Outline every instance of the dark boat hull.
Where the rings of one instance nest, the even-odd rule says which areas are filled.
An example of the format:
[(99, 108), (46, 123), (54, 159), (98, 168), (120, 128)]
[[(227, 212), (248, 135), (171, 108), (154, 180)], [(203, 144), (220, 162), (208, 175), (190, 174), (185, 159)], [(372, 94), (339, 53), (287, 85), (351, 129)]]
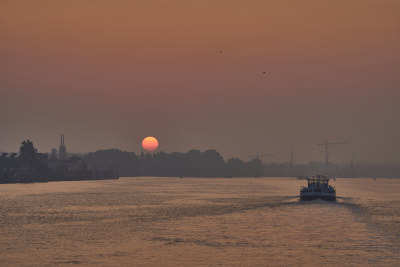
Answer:
[(336, 196), (300, 196), (300, 200), (305, 201), (309, 201), (319, 199), (327, 201), (336, 201)]

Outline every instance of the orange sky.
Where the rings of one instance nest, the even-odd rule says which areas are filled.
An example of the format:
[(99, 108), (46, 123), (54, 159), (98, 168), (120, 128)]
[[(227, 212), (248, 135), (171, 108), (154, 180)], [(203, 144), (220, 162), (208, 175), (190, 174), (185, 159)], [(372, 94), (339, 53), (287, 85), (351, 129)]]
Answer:
[(296, 161), (323, 160), (322, 150), (316, 144), (327, 138), (333, 141), (347, 141), (347, 145), (332, 150), (331, 157), (336, 162), (350, 162), (352, 153), (356, 152), (358, 161), (400, 163), (400, 74), (400, 2), (387, 0), (331, 1), (215, 1), (154, 1), (0, 1), (0, 151), (16, 151), (22, 139), (31, 138), (39, 150), (46, 151), (58, 146), (59, 133), (65, 133), (67, 149), (79, 152), (113, 147), (140, 152), (142, 138), (148, 135), (155, 136), (160, 140), (160, 149), (168, 152), (215, 148), (225, 157), (238, 156), (247, 160), (246, 155), (256, 152), (280, 154), (272, 160), (289, 160), (290, 147), (294, 145)]

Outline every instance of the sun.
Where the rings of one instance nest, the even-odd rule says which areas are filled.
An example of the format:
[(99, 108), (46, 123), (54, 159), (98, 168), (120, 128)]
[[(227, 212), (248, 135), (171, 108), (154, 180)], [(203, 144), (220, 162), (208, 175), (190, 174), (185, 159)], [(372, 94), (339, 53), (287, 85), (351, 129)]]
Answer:
[(149, 137), (144, 138), (142, 142), (142, 146), (145, 150), (149, 151), (153, 151), (157, 149), (158, 145), (158, 141), (155, 137), (147, 136)]

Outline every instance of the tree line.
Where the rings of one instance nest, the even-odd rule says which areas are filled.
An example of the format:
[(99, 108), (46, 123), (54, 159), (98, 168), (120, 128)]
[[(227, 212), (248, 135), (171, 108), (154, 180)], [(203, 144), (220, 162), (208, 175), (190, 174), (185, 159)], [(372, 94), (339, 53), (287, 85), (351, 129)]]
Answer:
[(259, 159), (255, 159), (245, 162), (237, 158), (232, 158), (225, 162), (223, 158), (217, 151), (212, 149), (202, 152), (198, 150), (191, 150), (186, 153), (176, 152), (171, 153), (159, 152), (150, 154), (142, 152), (138, 155), (133, 152), (128, 152), (115, 149), (110, 149), (106, 150), (100, 150), (86, 154), (84, 159), (90, 169), (106, 169), (115, 171), (121, 176), (154, 176), (177, 177), (256, 177), (263, 176), (264, 167), (262, 163)]

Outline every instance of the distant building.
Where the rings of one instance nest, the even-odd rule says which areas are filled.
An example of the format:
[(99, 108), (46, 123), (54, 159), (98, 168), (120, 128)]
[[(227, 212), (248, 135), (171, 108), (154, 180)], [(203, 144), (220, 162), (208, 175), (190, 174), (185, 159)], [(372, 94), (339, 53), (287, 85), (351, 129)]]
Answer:
[(57, 174), (54, 176), (61, 176), (66, 177), (73, 176), (74, 173), (80, 170), (86, 170), (86, 165), (82, 159), (78, 157), (75, 156), (67, 159), (49, 159), (47, 162), (47, 166), (51, 172)]
[(36, 159), (29, 158), (29, 155), (20, 153), (2, 153), (0, 156), (0, 183), (7, 182), (19, 182), (28, 181), (39, 176), (38, 180), (42, 180), (40, 176), (42, 176), (42, 171), (41, 167), (47, 164), (48, 155), (43, 153), (36, 153)]
[(2, 153), (0, 156), (0, 177), (5, 177), (10, 178), (17, 179), (21, 176), (24, 176), (25, 171), (26, 173), (28, 159), (27, 161), (25, 157), (22, 157), (22, 154), (16, 153)]
[(59, 150), (59, 159), (62, 160), (66, 159), (67, 157), (67, 153), (66, 148), (64, 142), (64, 134), (61, 134), (61, 142)]
[(54, 148), (51, 150), (51, 154), (50, 159), (57, 159), (57, 149)]
[[(112, 171), (96, 170), (88, 170), (87, 165), (81, 157), (75, 156), (67, 158), (67, 153), (64, 141), (64, 136), (62, 133), (60, 148), (57, 156), (57, 149), (52, 149), (50, 156), (45, 153), (38, 153), (36, 149), (32, 152), (26, 152), (26, 149), (20, 149), (21, 153), (8, 153), (0, 152), (0, 183), (13, 183), (36, 182), (75, 180), (106, 179), (118, 179), (118, 176)], [(33, 143), (28, 140), (30, 142), (23, 142), (23, 145), (30, 144), (33, 148)]]

